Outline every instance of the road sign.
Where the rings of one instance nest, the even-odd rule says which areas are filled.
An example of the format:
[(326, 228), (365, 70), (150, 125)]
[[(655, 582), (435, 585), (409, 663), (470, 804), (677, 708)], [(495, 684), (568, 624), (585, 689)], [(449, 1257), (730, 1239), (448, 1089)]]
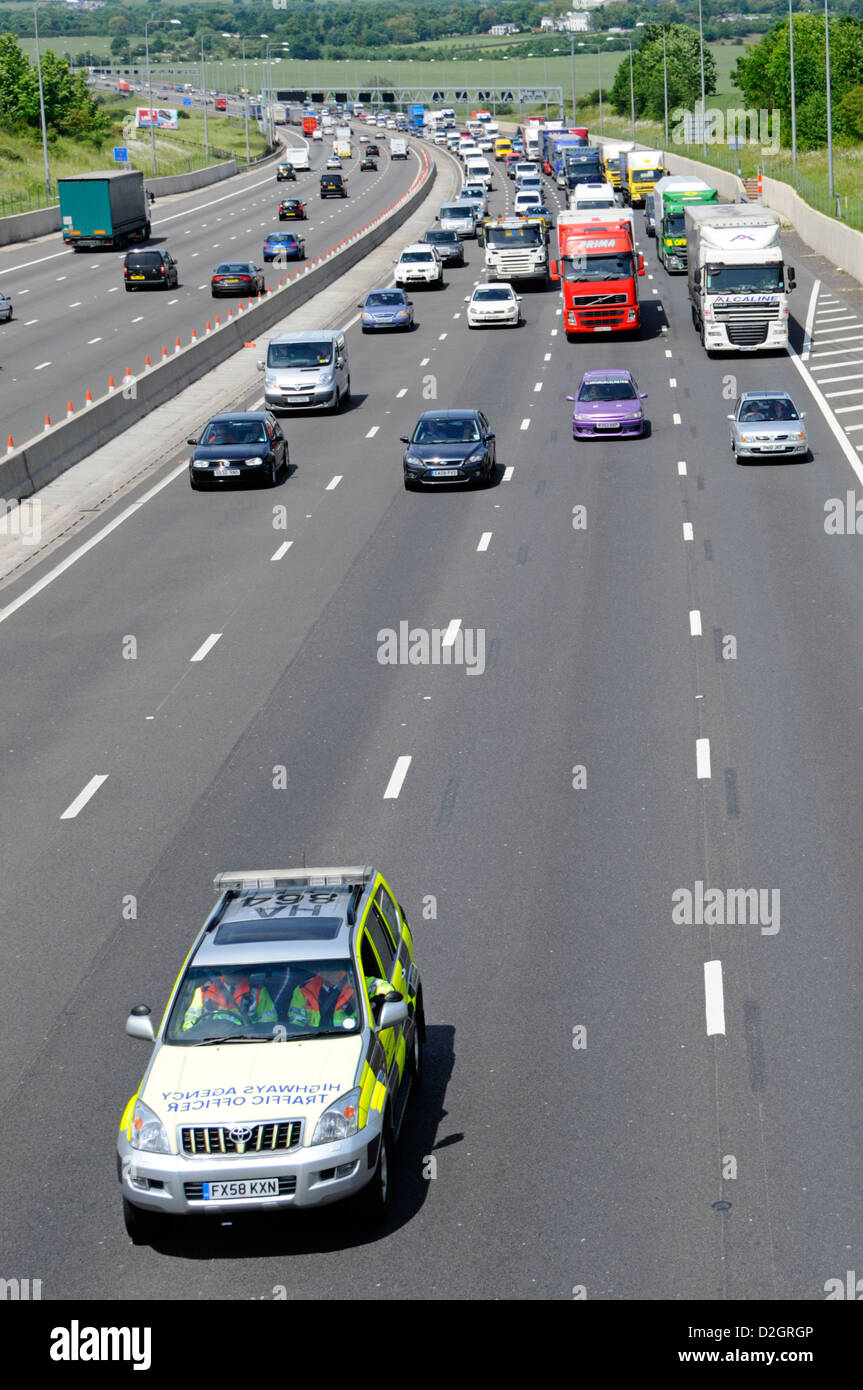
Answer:
[(114, 147), (113, 152), (113, 157), (115, 162), (122, 163), (128, 162), (128, 147)]
[(185, 97), (182, 100), (182, 105), (185, 107), (192, 107), (192, 99)]

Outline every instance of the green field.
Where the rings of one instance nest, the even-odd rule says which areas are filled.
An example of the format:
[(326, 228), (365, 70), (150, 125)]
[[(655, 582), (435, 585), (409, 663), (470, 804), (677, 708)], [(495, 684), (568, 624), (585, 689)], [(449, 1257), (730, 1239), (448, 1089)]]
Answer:
[[(24, 137), (0, 133), (0, 215), (27, 210), (26, 199), (32, 207), (44, 206), (44, 170), (41, 143), (38, 136)], [(205, 166), (203, 114), (195, 114), (180, 122), (178, 131), (156, 131), (157, 169), (159, 176), (186, 172)], [(113, 141), (108, 140), (102, 150), (63, 139), (50, 141), (49, 156), (52, 181), (60, 177), (118, 167), (112, 162)], [(211, 164), (232, 156), (245, 163), (245, 124), (240, 118), (211, 114), (208, 119)], [(122, 133), (122, 124), (118, 124), (117, 143), (126, 145), (129, 150), (128, 167), (140, 168), (147, 178), (153, 175), (150, 130), (135, 130), (128, 139)], [(134, 100), (111, 98), (107, 104), (118, 123), (134, 117)], [(250, 121), (250, 151), (252, 160), (266, 152), (266, 141)]]

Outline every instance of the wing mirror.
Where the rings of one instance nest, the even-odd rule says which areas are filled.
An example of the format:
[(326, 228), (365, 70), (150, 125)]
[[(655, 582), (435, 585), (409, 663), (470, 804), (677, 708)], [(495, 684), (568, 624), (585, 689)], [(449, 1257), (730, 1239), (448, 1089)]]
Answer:
[(788, 267), (786, 272), (787, 278), (787, 286), (789, 291), (793, 290), (796, 286), (796, 277), (794, 268)]
[(133, 1007), (126, 1021), (126, 1033), (131, 1037), (152, 1043), (155, 1042), (155, 1035), (149, 1006), (141, 1004)]
[(411, 442), (409, 436), (399, 436), (400, 442), (407, 444)]
[(265, 371), (265, 364), (263, 360), (258, 360), (256, 364), (258, 371)]
[(735, 418), (734, 414), (727, 414), (727, 419), (733, 422)]
[(407, 1004), (403, 998), (397, 995), (395, 999), (386, 995), (378, 1013), (373, 1004), (373, 1012), (377, 1014), (377, 1029), (381, 1031), (407, 1021), (409, 1016)]
[(575, 402), (576, 398), (574, 396), (568, 395), (564, 398), (570, 402)]
[(187, 438), (187, 444), (191, 446), (197, 446), (198, 440), (194, 438)]
[(648, 396), (648, 392), (641, 392), (639, 398), (642, 399), (646, 399)]

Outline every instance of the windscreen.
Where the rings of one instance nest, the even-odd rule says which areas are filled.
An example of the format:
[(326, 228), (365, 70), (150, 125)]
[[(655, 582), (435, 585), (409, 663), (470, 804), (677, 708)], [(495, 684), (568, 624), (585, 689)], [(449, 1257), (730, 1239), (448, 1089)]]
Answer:
[(128, 254), (126, 262), (128, 265), (149, 266), (155, 267), (161, 264), (161, 257), (160, 253), (153, 251), (144, 251)]
[(666, 234), (677, 237), (685, 235), (685, 216), (681, 213), (674, 213), (666, 216), (665, 223)]
[(562, 278), (569, 283), (585, 283), (620, 280), (632, 277), (635, 272), (631, 253), (615, 253), (584, 256), (566, 256), (562, 258), (561, 265)]
[(764, 398), (745, 401), (741, 407), (739, 415), (739, 421), (749, 423), (753, 422), (764, 423), (775, 421), (794, 421), (800, 418), (796, 409), (789, 398)]
[(450, 218), (458, 220), (472, 220), (472, 209), (470, 205), (466, 204), (442, 207), (440, 213), (441, 218)]
[(332, 360), (332, 344), (328, 342), (300, 341), (287, 343), (273, 343), (269, 345), (267, 362), (269, 367), (314, 367), (328, 365)]
[(243, 275), (248, 276), (250, 273), (250, 267), (249, 263), (223, 263), (219, 265), (214, 273), (218, 275)]
[(236, 419), (224, 419), (210, 422), (199, 440), (202, 445), (247, 444), (267, 443), (267, 436), (263, 421)]
[(583, 382), (578, 394), (578, 402), (610, 402), (620, 400), (636, 399), (636, 393), (631, 382), (624, 380), (616, 381), (603, 381)]
[(298, 962), (289, 960), (222, 967), (191, 966), (187, 973), (172, 1008), (166, 1032), (166, 1041), (173, 1044), (200, 1045), (231, 1042), (246, 1039), (283, 1042), (297, 1039), (341, 1036), (358, 1030), (362, 1024), (355, 971), (350, 960), (321, 959)]
[(662, 176), (662, 169), (639, 169), (631, 171), (631, 178), (634, 183), (655, 182)]
[(486, 227), (486, 242), (489, 247), (527, 247), (538, 246), (542, 244), (542, 237), (539, 227), (527, 225), (519, 227)]
[(433, 259), (433, 253), (418, 251), (412, 252), (408, 251), (401, 254), (401, 263), (427, 263)]
[(390, 290), (373, 292), (368, 295), (366, 301), (366, 306), (377, 307), (381, 307), (404, 306), (404, 296), (400, 291)]
[(508, 301), (512, 299), (512, 292), (509, 287), (499, 286), (480, 287), (473, 294), (474, 301)]
[(416, 444), (428, 444), (467, 443), (479, 441), (480, 437), (478, 422), (471, 418), (431, 418), (420, 420), (415, 430), (412, 442)]
[(783, 268), (780, 262), (768, 265), (744, 266), (721, 266), (708, 264), (706, 268), (706, 287), (708, 292), (722, 294), (743, 294), (780, 293), (783, 288)]

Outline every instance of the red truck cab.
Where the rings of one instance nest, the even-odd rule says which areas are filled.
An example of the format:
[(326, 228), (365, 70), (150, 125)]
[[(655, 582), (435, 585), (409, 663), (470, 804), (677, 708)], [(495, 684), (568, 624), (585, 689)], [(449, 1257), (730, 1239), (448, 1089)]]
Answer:
[(558, 221), (558, 258), (550, 263), (550, 279), (561, 281), (564, 327), (568, 340), (581, 333), (618, 332), (637, 332), (641, 326), (637, 281), (644, 273), (643, 256), (634, 249), (631, 221), (615, 220), (613, 214), (600, 221), (590, 221), (580, 214), (563, 212)]
[(227, 96), (216, 96), (214, 104), (215, 110), (220, 111), (227, 111)]
[(302, 131), (304, 135), (311, 135), (315, 132), (317, 125), (317, 119), (315, 115), (308, 115), (304, 114), (302, 120)]

